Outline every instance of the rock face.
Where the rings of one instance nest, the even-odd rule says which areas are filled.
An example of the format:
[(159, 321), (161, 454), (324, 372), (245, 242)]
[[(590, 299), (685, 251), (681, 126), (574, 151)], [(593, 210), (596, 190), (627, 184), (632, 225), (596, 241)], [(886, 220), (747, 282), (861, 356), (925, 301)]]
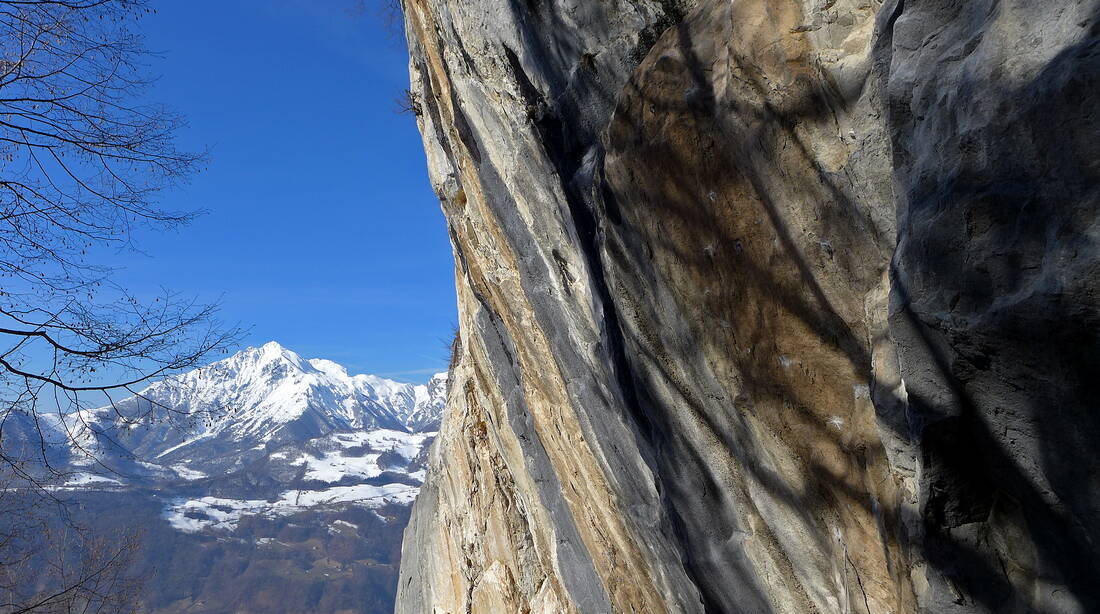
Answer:
[(456, 258), (461, 332), (445, 417), (405, 539), (397, 613), (444, 612), (1008, 612), (1081, 613), (1100, 610), (1100, 465), (1091, 449), (1100, 438), (1096, 369), (1100, 362), (1098, 207), (1100, 203), (1100, 2), (804, 0), (483, 0), (404, 0), (412, 83), (432, 179), (447, 216)]

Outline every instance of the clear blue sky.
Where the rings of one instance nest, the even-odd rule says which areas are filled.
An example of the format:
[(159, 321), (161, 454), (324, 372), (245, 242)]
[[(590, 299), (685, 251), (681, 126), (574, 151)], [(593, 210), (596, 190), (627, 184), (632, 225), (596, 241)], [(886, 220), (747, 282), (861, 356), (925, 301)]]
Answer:
[(171, 209), (208, 209), (209, 213), (176, 233), (141, 233), (139, 246), (147, 255), (123, 254), (116, 258), (125, 269), (116, 279), (140, 294), (164, 287), (208, 300), (223, 297), (222, 319), (251, 327), (246, 346), (275, 340), (307, 357), (329, 357), (352, 370), (419, 382), (446, 366), (445, 344), (456, 319), (452, 260), (443, 217), (427, 178), (422, 148), (413, 116), (396, 114), (394, 99), (408, 83), (407, 54), (401, 40), (387, 30), (373, 0), (357, 15), (348, 12), (355, 0), (177, 0), (156, 2), (157, 12), (140, 22), (149, 48), (162, 54), (150, 67), (160, 79), (149, 97), (169, 104), (190, 122), (180, 135), (185, 148), (211, 148), (209, 167), (184, 188), (165, 194), (160, 203)]

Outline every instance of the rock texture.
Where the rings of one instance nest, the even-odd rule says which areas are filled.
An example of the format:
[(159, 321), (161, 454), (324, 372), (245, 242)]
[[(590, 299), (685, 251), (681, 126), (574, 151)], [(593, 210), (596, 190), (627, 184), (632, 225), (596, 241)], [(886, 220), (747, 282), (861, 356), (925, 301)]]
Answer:
[(461, 612), (594, 613), (625, 612), (1087, 612), (1100, 610), (1100, 465), (1091, 449), (1100, 439), (1095, 370), (1100, 363), (1097, 249), (1100, 2), (803, 0), (404, 0), (413, 92), (434, 185), (447, 216), (455, 254), (461, 330), (447, 412), (404, 543), (397, 613)]

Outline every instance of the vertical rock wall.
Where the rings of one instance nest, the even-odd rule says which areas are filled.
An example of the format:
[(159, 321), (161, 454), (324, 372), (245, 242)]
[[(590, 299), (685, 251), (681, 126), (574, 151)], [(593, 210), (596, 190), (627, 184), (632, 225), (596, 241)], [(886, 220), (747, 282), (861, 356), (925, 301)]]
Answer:
[(405, 0), (412, 79), (432, 179), (447, 216), (455, 254), (461, 332), (459, 359), (451, 375), (449, 407), (405, 541), (397, 612), (1088, 612), (1098, 608), (1100, 471), (1089, 444), (1100, 440), (1091, 373), (1099, 363), (1096, 266), (1098, 2), (803, 0)]
[(892, 277), (890, 330), (896, 340), (910, 407), (909, 429), (920, 444), (922, 471), (919, 513), (926, 533), (917, 545), (936, 574), (927, 574), (930, 611), (1047, 612), (1095, 612), (1100, 604), (1100, 464), (1092, 450), (1100, 440), (1097, 369), (1100, 364), (1100, 333), (1097, 211), (1100, 206), (1100, 6), (1095, 2), (985, 2), (907, 4), (895, 23), (887, 112), (893, 142), (899, 236)]

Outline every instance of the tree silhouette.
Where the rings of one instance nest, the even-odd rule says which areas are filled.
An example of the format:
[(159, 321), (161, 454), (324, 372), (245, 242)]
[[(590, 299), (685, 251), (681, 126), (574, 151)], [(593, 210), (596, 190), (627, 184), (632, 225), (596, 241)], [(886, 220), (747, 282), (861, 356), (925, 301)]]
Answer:
[[(60, 424), (64, 446), (82, 448), (85, 408), (114, 405), (115, 399), (139, 393), (142, 384), (193, 367), (214, 353), (226, 351), (240, 335), (215, 320), (215, 307), (168, 292), (152, 297), (137, 297), (112, 281), (112, 270), (100, 263), (107, 250), (135, 250), (135, 232), (141, 229), (175, 229), (189, 222), (199, 211), (170, 211), (157, 206), (158, 193), (186, 182), (204, 162), (205, 153), (181, 151), (174, 141), (183, 120), (162, 106), (144, 102), (148, 53), (134, 25), (149, 10), (144, 0), (0, 0), (0, 400), (0, 585), (9, 581), (32, 542), (3, 538), (15, 527), (41, 516), (43, 501), (55, 500), (52, 487), (60, 473), (51, 464), (49, 450)], [(111, 569), (116, 571), (133, 547), (131, 538), (105, 542), (81, 540), (79, 549), (59, 546), (61, 554), (92, 570), (91, 575), (61, 578), (62, 595), (41, 602), (42, 595), (26, 595), (29, 601), (0, 603), (0, 612), (55, 611), (67, 599), (83, 599), (86, 607)], [(114, 413), (120, 423), (172, 419), (173, 409), (147, 403), (141, 415)], [(106, 597), (91, 612), (115, 603)]]

